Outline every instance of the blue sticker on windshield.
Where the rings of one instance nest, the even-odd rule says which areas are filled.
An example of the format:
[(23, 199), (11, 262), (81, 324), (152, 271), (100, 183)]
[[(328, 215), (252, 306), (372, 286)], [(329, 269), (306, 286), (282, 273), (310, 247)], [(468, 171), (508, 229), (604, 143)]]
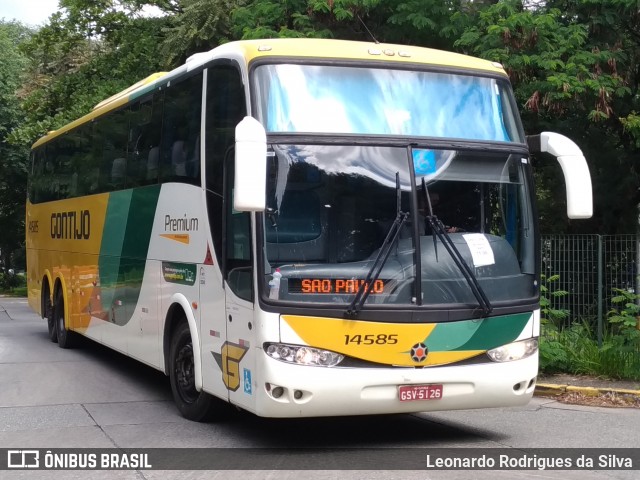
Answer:
[(413, 159), (415, 175), (421, 175), (419, 176), (433, 174), (436, 172), (436, 156), (434, 150), (414, 149), (413, 152)]

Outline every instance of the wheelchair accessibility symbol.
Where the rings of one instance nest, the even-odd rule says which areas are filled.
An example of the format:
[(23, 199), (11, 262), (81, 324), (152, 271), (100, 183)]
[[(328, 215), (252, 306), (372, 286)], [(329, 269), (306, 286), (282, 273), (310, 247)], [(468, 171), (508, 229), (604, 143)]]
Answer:
[(252, 395), (252, 390), (251, 371), (248, 369), (244, 368), (243, 371), (243, 385), (244, 393), (250, 395)]

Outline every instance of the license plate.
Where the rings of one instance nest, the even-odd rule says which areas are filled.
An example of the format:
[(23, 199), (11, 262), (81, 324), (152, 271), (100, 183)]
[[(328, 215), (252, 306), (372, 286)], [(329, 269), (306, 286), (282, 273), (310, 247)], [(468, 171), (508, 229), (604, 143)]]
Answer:
[(439, 384), (433, 384), (431, 385), (403, 385), (398, 387), (399, 401), (410, 401), (437, 400), (442, 398), (443, 394), (443, 385)]

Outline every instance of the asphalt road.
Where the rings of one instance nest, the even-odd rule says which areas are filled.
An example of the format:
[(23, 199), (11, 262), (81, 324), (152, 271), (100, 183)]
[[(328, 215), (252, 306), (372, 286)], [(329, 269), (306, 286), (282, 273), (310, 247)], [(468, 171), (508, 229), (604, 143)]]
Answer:
[(556, 448), (560, 457), (564, 448), (591, 449), (636, 447), (640, 445), (640, 411), (632, 409), (613, 409), (564, 405), (549, 399), (534, 398), (528, 407), (406, 415), (289, 420), (263, 419), (246, 413), (234, 412), (224, 422), (205, 424), (194, 423), (181, 418), (172, 402), (168, 380), (161, 373), (91, 342), (84, 342), (75, 350), (64, 350), (48, 340), (46, 324), (27, 307), (26, 300), (3, 297), (0, 301), (0, 449), (112, 448), (123, 449), (166, 448), (282, 448), (286, 453), (293, 447), (305, 448), (323, 458), (323, 449), (390, 449), (384, 459), (377, 450), (370, 452), (370, 466), (363, 467), (363, 455), (353, 456), (353, 467), (361, 470), (342, 469), (345, 461), (336, 462), (327, 452), (327, 467), (302, 472), (288, 469), (300, 461), (295, 450), (278, 456), (284, 470), (186, 471), (134, 470), (116, 471), (0, 471), (0, 478), (117, 478), (130, 479), (203, 478), (284, 479), (288, 478), (437, 479), (465, 479), (482, 478), (505, 479), (634, 479), (640, 477), (640, 471), (597, 469), (564, 471), (542, 470), (504, 471), (388, 470), (383, 467), (397, 455), (400, 459), (411, 447), (416, 455), (425, 455), (423, 448), (497, 448), (499, 452), (516, 453), (529, 448)]

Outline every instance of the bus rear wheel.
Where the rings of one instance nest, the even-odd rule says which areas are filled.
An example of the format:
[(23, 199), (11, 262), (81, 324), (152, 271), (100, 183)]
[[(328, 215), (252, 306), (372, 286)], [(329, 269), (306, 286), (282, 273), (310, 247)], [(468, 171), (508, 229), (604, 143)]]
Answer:
[(62, 290), (58, 289), (55, 302), (53, 306), (53, 316), (56, 328), (58, 344), (60, 347), (65, 349), (72, 348), (76, 342), (76, 334), (66, 328), (65, 322), (64, 301), (64, 296)]
[(54, 311), (50, 296), (47, 290), (44, 295), (43, 302), (43, 313), (44, 317), (47, 321), (48, 333), (49, 338), (52, 342), (56, 343), (58, 342), (57, 333), (57, 329), (55, 320), (54, 315)]
[(187, 419), (200, 422), (213, 420), (220, 412), (219, 401), (210, 395), (202, 391), (198, 392), (195, 385), (195, 366), (192, 341), (187, 321), (183, 319), (174, 332), (171, 340), (169, 356), (169, 376), (173, 397), (179, 411)]

